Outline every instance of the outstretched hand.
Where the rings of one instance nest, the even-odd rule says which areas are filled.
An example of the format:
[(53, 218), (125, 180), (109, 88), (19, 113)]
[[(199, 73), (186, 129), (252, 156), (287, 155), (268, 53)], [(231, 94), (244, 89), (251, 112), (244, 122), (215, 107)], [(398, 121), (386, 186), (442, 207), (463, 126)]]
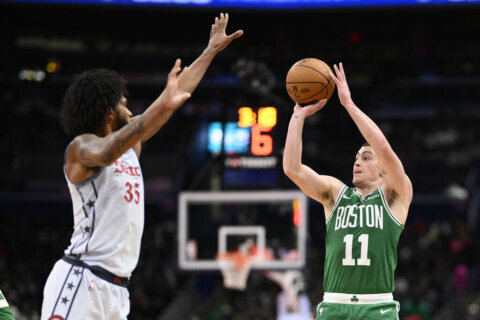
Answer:
[(243, 35), (243, 30), (238, 30), (232, 34), (228, 35), (226, 33), (226, 28), (228, 23), (229, 17), (228, 13), (221, 13), (220, 16), (215, 18), (215, 22), (212, 26), (210, 35), (210, 39), (207, 47), (213, 49), (217, 53), (221, 51), (227, 47), (233, 40)]
[(339, 68), (335, 63), (334, 67), (334, 71), (335, 69), (336, 77), (332, 72), (328, 72), (334, 81), (337, 87), (337, 91), (338, 93), (339, 99), (342, 105), (345, 106), (349, 103), (352, 102), (351, 95), (348, 84), (346, 78), (342, 63), (339, 63)]
[(320, 110), (324, 107), (328, 100), (327, 99), (323, 99), (313, 104), (304, 106), (304, 107), (301, 106), (297, 103), (294, 108), (294, 115), (298, 115), (304, 118), (306, 118), (314, 114)]
[(168, 75), (168, 79), (167, 84), (161, 96), (164, 100), (164, 103), (166, 108), (175, 110), (181, 106), (186, 100), (190, 98), (191, 94), (189, 92), (182, 90), (178, 87), (179, 82), (186, 73), (188, 73), (188, 67), (181, 68), (181, 60), (177, 59), (174, 66), (171, 70)]

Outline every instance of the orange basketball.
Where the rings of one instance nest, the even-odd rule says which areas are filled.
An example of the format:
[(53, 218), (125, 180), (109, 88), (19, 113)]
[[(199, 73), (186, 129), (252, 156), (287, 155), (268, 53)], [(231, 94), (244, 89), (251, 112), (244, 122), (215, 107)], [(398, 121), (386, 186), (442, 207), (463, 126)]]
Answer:
[(329, 99), (334, 91), (335, 83), (328, 73), (331, 72), (331, 68), (321, 60), (313, 58), (306, 58), (297, 62), (292, 66), (287, 74), (286, 81), (286, 88), (288, 93), (292, 100), (302, 106), (315, 103), (316, 102), (323, 99)]

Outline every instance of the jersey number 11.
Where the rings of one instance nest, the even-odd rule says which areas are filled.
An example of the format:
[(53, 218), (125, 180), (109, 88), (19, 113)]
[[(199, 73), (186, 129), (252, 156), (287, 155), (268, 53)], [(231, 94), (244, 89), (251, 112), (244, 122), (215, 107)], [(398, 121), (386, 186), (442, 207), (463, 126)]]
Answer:
[(369, 234), (361, 234), (358, 238), (358, 240), (361, 244), (361, 251), (360, 258), (356, 260), (352, 258), (353, 234), (346, 234), (343, 240), (346, 243), (345, 258), (342, 259), (342, 265), (347, 266), (353, 266), (357, 265), (366, 266), (370, 266), (370, 260), (367, 256), (368, 252), (368, 248)]

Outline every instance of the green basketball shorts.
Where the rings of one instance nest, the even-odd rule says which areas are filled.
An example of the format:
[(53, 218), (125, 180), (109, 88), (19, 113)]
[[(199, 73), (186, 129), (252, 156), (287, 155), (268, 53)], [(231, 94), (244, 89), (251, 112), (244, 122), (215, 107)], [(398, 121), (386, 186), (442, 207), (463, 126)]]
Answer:
[(324, 299), (317, 307), (317, 320), (361, 320), (365, 319), (372, 320), (397, 320), (399, 319), (398, 315), (400, 308), (399, 302), (393, 300), (393, 296), (391, 293), (383, 294), (351, 294), (329, 293), (324, 293)]

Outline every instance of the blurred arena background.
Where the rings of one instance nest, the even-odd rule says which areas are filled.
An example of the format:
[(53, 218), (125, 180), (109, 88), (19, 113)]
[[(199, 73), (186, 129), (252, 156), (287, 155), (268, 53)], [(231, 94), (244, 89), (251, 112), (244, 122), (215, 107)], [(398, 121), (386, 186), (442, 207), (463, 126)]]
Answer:
[[(178, 56), (188, 65), (207, 44), (211, 22), (219, 12), (230, 12), (229, 33), (241, 28), (246, 33), (215, 59), (195, 94), (144, 148), (141, 160), (146, 186), (146, 219), (140, 260), (131, 280), (131, 319), (276, 319), (279, 286), (256, 271), (251, 272), (246, 292), (224, 289), (220, 272), (190, 272), (180, 269), (177, 260), (178, 196), (181, 191), (236, 190), (296, 190), (281, 170), (281, 157), (292, 106), (283, 83), (290, 65), (304, 57), (317, 57), (331, 65), (343, 61), (355, 102), (377, 121), (402, 160), (414, 187), (414, 201), (398, 248), (397, 289), (393, 296), (401, 303), (400, 319), (480, 319), (479, 211), (480, 207), (480, 7), (473, 2), (424, 2), (378, 6), (342, 5), (302, 8), (267, 8), (145, 5), (85, 4), (14, 2), (0, 3), (0, 286), (19, 319), (39, 319), (44, 283), (55, 261), (61, 257), (69, 242), (73, 223), (70, 200), (62, 169), (63, 153), (68, 141), (58, 122), (61, 99), (74, 74), (90, 68), (105, 67), (119, 71), (129, 81), (129, 107), (135, 115), (142, 112), (163, 89), (167, 73)], [(350, 184), (354, 155), (362, 142), (360, 134), (341, 106), (335, 93), (323, 111), (305, 123), (303, 161), (319, 172), (331, 174)], [(310, 200), (306, 267), (302, 269), (312, 313), (322, 298), (325, 225), (322, 206)], [(249, 107), (255, 112), (268, 105), (277, 108), (277, 123), (270, 133), (273, 148), (268, 155), (252, 155), (251, 138), (235, 140), (240, 107)], [(234, 140), (232, 145), (214, 143), (214, 128)], [(251, 159), (268, 158), (266, 167)]]

